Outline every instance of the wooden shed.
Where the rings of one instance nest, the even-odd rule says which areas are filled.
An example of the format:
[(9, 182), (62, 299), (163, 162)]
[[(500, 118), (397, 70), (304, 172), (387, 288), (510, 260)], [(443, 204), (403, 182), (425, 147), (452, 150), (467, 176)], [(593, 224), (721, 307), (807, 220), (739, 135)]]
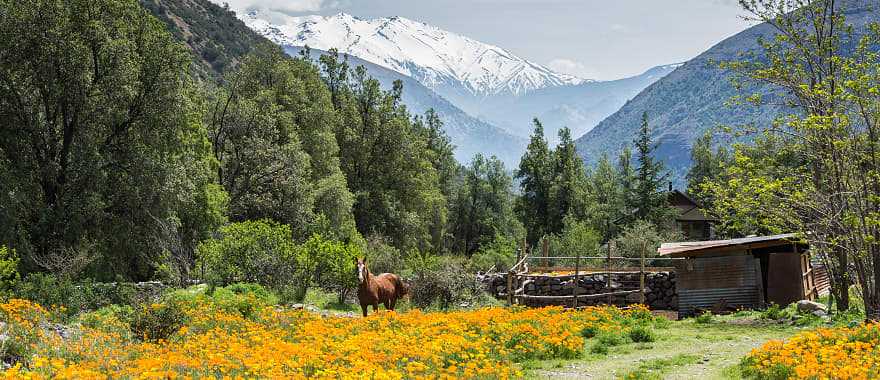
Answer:
[(802, 299), (813, 300), (827, 291), (827, 272), (813, 269), (816, 265), (811, 261), (807, 245), (797, 241), (794, 233), (770, 236), (750, 237), (737, 239), (690, 242), (664, 243), (658, 250), (659, 255), (686, 259), (676, 262), (677, 289), (680, 316), (690, 316), (701, 310), (733, 310), (741, 308), (761, 308), (771, 303), (784, 306)]

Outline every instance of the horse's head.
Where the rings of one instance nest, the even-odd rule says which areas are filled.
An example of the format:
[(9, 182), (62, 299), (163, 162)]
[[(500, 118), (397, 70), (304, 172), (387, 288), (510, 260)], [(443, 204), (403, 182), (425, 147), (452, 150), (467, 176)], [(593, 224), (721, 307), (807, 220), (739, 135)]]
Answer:
[(360, 259), (356, 258), (356, 270), (359, 283), (365, 283), (369, 277), (369, 271), (366, 262), (366, 258)]

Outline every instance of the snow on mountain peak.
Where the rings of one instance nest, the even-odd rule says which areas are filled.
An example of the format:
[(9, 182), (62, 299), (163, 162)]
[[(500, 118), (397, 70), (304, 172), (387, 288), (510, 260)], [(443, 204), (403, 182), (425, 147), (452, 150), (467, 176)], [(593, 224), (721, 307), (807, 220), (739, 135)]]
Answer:
[(274, 42), (283, 45), (311, 47), (322, 50), (335, 48), (339, 51), (377, 64), (411, 77), (432, 89), (445, 86), (462, 87), (473, 95), (521, 94), (540, 88), (583, 83), (583, 79), (556, 72), (546, 67), (521, 58), (502, 48), (484, 43), (420, 22), (397, 16), (373, 19), (363, 19), (344, 13), (328, 16), (317, 15), (297, 17), (274, 14), (270, 17), (263, 12), (253, 10), (241, 15), (242, 20), (250, 27)]

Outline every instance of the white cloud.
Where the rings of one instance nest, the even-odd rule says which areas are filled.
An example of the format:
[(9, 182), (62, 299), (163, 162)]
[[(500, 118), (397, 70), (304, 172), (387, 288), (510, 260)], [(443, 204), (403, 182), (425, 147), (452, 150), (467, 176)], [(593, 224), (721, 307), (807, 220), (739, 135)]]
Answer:
[(552, 69), (559, 72), (572, 75), (586, 79), (595, 79), (600, 77), (599, 72), (579, 62), (564, 58), (557, 58), (550, 61), (547, 66)]
[(296, 13), (317, 12), (327, 8), (339, 6), (339, 1), (329, 0), (210, 0), (213, 2), (221, 5), (227, 2), (231, 9), (239, 12), (254, 9), (266, 10), (284, 13)]

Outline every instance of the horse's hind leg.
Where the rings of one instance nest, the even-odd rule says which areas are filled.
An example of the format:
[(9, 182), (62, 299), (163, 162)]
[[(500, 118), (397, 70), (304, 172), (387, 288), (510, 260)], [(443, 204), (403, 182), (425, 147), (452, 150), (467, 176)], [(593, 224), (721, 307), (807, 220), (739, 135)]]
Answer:
[(368, 305), (364, 304), (361, 304), (362, 312), (364, 317), (366, 317), (368, 313), (367, 308), (368, 310)]
[(390, 310), (394, 310), (396, 306), (396, 304), (397, 298), (393, 298), (389, 300), (390, 306)]
[(374, 313), (375, 311), (377, 314), (378, 310), (378, 303), (374, 303), (373, 306)]

